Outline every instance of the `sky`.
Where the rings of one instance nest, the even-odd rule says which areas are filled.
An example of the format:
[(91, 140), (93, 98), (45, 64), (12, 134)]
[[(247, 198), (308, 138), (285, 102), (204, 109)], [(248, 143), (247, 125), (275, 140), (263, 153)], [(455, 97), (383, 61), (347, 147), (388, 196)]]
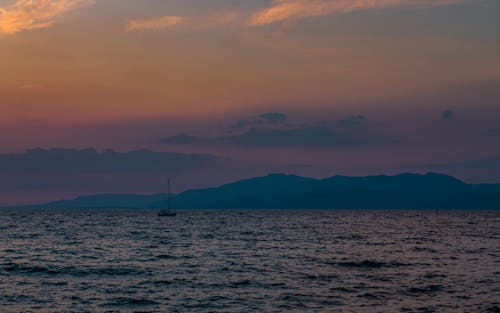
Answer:
[(39, 202), (91, 193), (112, 192), (162, 192), (165, 176), (173, 176), (176, 190), (218, 185), (233, 180), (276, 172), (318, 177), (338, 175), (366, 175), (432, 171), (446, 173), (472, 183), (500, 183), (500, 2), (495, 0), (54, 0), (0, 0), (0, 205)]

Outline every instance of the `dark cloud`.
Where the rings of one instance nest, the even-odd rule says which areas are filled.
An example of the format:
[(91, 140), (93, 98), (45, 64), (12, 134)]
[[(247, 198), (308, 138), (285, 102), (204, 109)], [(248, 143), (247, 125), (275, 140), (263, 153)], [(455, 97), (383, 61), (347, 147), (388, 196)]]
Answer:
[(492, 157), (476, 159), (459, 161), (446, 163), (434, 164), (425, 165), (420, 167), (432, 170), (500, 170), (500, 156)]
[(491, 128), (493, 129), (489, 129), (488, 132), (488, 133), (493, 134), (495, 135), (500, 134), (500, 128)]
[(160, 141), (164, 143), (183, 144), (213, 144), (258, 147), (316, 147), (339, 146), (365, 145), (372, 141), (361, 134), (359, 129), (351, 128), (353, 126), (360, 126), (366, 117), (360, 114), (351, 116), (342, 120), (331, 123), (303, 123), (299, 124), (291, 122), (286, 114), (275, 112), (261, 114), (254, 118), (240, 120), (234, 123), (229, 126), (230, 131), (228, 135), (216, 137), (197, 137), (187, 134), (179, 134), (175, 136), (161, 139)]
[(165, 137), (162, 141), (163, 143), (182, 144), (195, 144), (200, 142), (201, 141), (198, 137), (190, 135), (185, 133), (181, 133), (172, 137), (166, 138)]
[(454, 111), (450, 110), (446, 110), (442, 112), (441, 113), (441, 117), (444, 119), (451, 119), (454, 115), (455, 114)]
[(0, 175), (10, 174), (35, 173), (95, 173), (130, 172), (140, 172), (163, 171), (175, 172), (195, 166), (200, 166), (208, 163), (216, 159), (214, 156), (205, 154), (184, 154), (164, 152), (156, 152), (148, 150), (139, 150), (122, 153), (111, 150), (105, 150), (101, 152), (91, 148), (81, 150), (65, 149), (60, 148), (52, 149), (43, 149), (39, 148), (30, 150), (22, 154), (0, 154)]
[[(195, 143), (215, 144), (260, 147), (316, 147), (364, 145), (369, 143), (369, 141), (356, 133), (334, 130), (324, 126), (308, 125), (298, 127), (283, 129), (259, 129), (253, 128), (238, 134), (231, 134), (226, 136), (207, 138), (197, 137), (189, 142), (183, 142), (187, 144)], [(172, 137), (160, 140), (165, 143), (182, 143), (175, 140), (179, 135)]]
[(288, 118), (288, 116), (282, 113), (276, 112), (273, 112), (269, 113), (265, 113), (259, 116), (259, 118), (266, 122), (273, 124), (279, 124), (287, 122)]
[(230, 132), (246, 130), (250, 128), (259, 127), (280, 127), (285, 126), (288, 121), (288, 115), (278, 112), (268, 112), (249, 119), (243, 119), (231, 124), (228, 128)]
[(195, 186), (197, 182), (205, 180), (216, 181), (222, 164), (227, 163), (212, 155), (204, 154), (188, 154), (140, 150), (121, 153), (111, 150), (98, 151), (92, 148), (80, 150), (68, 149), (44, 149), (36, 148), (20, 154), (0, 154), (0, 205), (13, 204), (25, 204), (87, 194), (104, 193), (145, 193), (164, 192), (166, 185), (165, 181), (167, 176), (173, 178), (175, 190)]
[(358, 126), (362, 124), (362, 122), (367, 118), (363, 115), (359, 114), (340, 120), (339, 123), (340, 125), (345, 126)]
[(235, 145), (254, 146), (283, 147), (292, 146), (334, 146), (357, 145), (365, 143), (361, 139), (351, 134), (339, 132), (322, 126), (306, 126), (292, 129), (276, 129), (266, 130), (252, 129), (241, 134), (212, 139), (212, 141), (219, 143)]

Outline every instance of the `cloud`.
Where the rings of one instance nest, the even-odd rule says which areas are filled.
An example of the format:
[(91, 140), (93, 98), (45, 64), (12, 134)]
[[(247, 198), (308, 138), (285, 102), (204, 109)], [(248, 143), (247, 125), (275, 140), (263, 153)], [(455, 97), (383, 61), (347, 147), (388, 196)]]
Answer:
[(174, 144), (195, 145), (199, 144), (206, 145), (243, 146), (254, 147), (323, 147), (364, 145), (380, 140), (375, 138), (369, 138), (360, 132), (363, 129), (357, 128), (346, 128), (341, 126), (359, 126), (366, 117), (362, 115), (355, 115), (341, 121), (333, 123), (329, 126), (322, 123), (291, 123), (287, 115), (279, 112), (268, 112), (252, 118), (244, 119), (238, 121), (228, 126), (229, 134), (216, 137), (198, 137), (184, 133), (171, 137), (160, 139), (161, 143)]
[(289, 129), (257, 129), (253, 128), (238, 134), (216, 137), (209, 137), (205, 138), (188, 135), (190, 139), (189, 141), (178, 141), (184, 135), (179, 135), (172, 137), (162, 139), (161, 142), (166, 143), (191, 144), (195, 143), (212, 144), (218, 144), (232, 146), (265, 147), (322, 147), (366, 145), (369, 141), (356, 134), (349, 132), (342, 132), (323, 126), (313, 125), (307, 126), (308, 125)]
[(180, 133), (172, 137), (166, 138), (165, 137), (162, 141), (163, 143), (180, 144), (195, 144), (200, 143), (201, 140), (197, 137), (189, 134), (184, 133)]
[[(259, 26), (329, 14), (340, 14), (353, 11), (368, 9), (402, 6), (438, 6), (473, 0), (273, 0), (270, 6), (252, 14), (245, 24), (252, 26)], [(93, 3), (97, 0), (16, 0), (12, 5), (0, 8), (0, 34), (13, 34), (22, 31), (51, 27), (57, 18), (70, 11)], [(125, 27), (126, 32), (141, 31), (163, 31), (186, 22), (186, 18), (179, 16), (161, 16), (147, 19), (130, 20)], [(201, 24), (214, 26), (236, 24), (242, 22), (246, 19), (245, 14), (238, 12), (226, 12), (202, 19)]]
[(444, 119), (451, 119), (454, 115), (454, 111), (450, 110), (446, 110), (442, 112), (441, 113), (441, 117)]
[(248, 24), (252, 26), (259, 26), (288, 21), (289, 20), (298, 20), (310, 17), (332, 14), (340, 14), (355, 11), (390, 7), (409, 6), (421, 7), (422, 6), (436, 6), (445, 5), (462, 2), (468, 0), (274, 0), (271, 6), (253, 14), (248, 21)]
[(213, 140), (217, 143), (248, 146), (275, 147), (288, 147), (299, 146), (303, 147), (346, 146), (364, 144), (363, 140), (350, 133), (345, 133), (330, 129), (329, 127), (311, 125), (313, 126), (306, 126), (289, 129), (275, 129), (267, 130), (251, 129), (241, 134), (217, 138)]
[(288, 115), (278, 112), (269, 112), (257, 116), (252, 118), (244, 119), (240, 120), (233, 124), (229, 125), (230, 132), (237, 131), (247, 130), (251, 128), (260, 127), (268, 127), (285, 126), (288, 121)]
[(168, 29), (181, 24), (185, 22), (186, 18), (179, 16), (164, 16), (162, 17), (157, 17), (148, 19), (138, 20), (133, 20), (129, 21), (126, 27), (126, 32), (141, 31), (164, 31)]
[(339, 121), (339, 124), (343, 126), (358, 126), (362, 124), (362, 122), (367, 118), (363, 115), (359, 114), (344, 119)]
[(0, 34), (14, 34), (23, 31), (50, 27), (54, 24), (56, 18), (72, 10), (88, 5), (93, 4), (95, 0), (17, 0), (15, 3), (7, 7), (0, 7)]
[(51, 174), (64, 173), (121, 173), (132, 172), (181, 171), (196, 166), (200, 166), (208, 163), (216, 159), (215, 156), (204, 154), (187, 154), (164, 152), (158, 152), (147, 150), (140, 150), (123, 153), (117, 152), (109, 149), (99, 152), (92, 148), (80, 150), (56, 148), (54, 149), (44, 149), (38, 148), (29, 150), (25, 153), (21, 154), (0, 154), (0, 175), (13, 174), (24, 174), (47, 173)]
[(51, 200), (63, 197), (72, 197), (84, 194), (107, 193), (141, 193), (164, 192), (166, 188), (166, 176), (172, 178), (174, 191), (198, 186), (200, 182), (206, 185), (223, 182), (225, 176), (219, 172), (223, 169), (227, 169), (228, 162), (216, 156), (208, 154), (161, 152), (148, 150), (140, 150), (124, 152), (109, 150), (98, 151), (92, 148), (79, 150), (62, 148), (46, 149), (37, 148), (21, 153), (0, 154), (0, 206), (6, 204), (39, 202)]
[(273, 112), (269, 113), (264, 113), (258, 117), (265, 121), (273, 124), (277, 124), (286, 122), (288, 119), (287, 115), (277, 112)]
[(447, 163), (436, 164), (432, 164), (421, 166), (419, 166), (431, 170), (500, 170), (500, 156), (491, 157), (478, 159), (465, 160)]

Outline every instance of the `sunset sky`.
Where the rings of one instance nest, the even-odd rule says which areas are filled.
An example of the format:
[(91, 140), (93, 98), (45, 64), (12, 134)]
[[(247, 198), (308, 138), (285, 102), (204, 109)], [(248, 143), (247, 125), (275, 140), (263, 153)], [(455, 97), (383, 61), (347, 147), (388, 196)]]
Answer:
[[(454, 175), (469, 182), (500, 182), (500, 1), (496, 0), (0, 0), (0, 163), (0, 204), (37, 202), (88, 193), (111, 192), (160, 192), (164, 175), (174, 175), (178, 190), (194, 187), (211, 186), (245, 177), (281, 172), (320, 177), (336, 175), (361, 175), (435, 171)], [(103, 149), (114, 149), (118, 159), (125, 158), (130, 166), (108, 171), (94, 163), (107, 156)], [(131, 156), (128, 151), (152, 150), (161, 159), (158, 172), (144, 166), (150, 156)], [(80, 164), (89, 163), (78, 172), (66, 163), (69, 152), (74, 153)], [(168, 168), (161, 162), (173, 162)]]

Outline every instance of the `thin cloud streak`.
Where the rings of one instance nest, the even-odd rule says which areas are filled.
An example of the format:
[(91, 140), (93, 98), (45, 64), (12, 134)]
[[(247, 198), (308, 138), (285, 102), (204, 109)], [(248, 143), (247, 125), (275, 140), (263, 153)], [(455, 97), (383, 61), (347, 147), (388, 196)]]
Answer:
[(163, 31), (175, 26), (176, 26), (185, 22), (185, 18), (180, 16), (165, 16), (161, 17), (157, 17), (148, 19), (138, 20), (133, 20), (129, 21), (127, 25), (125, 30), (128, 32), (141, 31)]
[(260, 26), (283, 22), (290, 20), (298, 20), (310, 17), (332, 14), (341, 14), (360, 10), (407, 6), (422, 7), (427, 7), (447, 5), (472, 0), (274, 0), (273, 5), (252, 15), (248, 21), (249, 26)]
[(72, 10), (88, 5), (93, 4), (95, 0), (17, 0), (15, 3), (8, 7), (0, 7), (0, 34), (14, 34), (22, 31), (45, 28), (52, 26), (54, 23), (56, 18)]

